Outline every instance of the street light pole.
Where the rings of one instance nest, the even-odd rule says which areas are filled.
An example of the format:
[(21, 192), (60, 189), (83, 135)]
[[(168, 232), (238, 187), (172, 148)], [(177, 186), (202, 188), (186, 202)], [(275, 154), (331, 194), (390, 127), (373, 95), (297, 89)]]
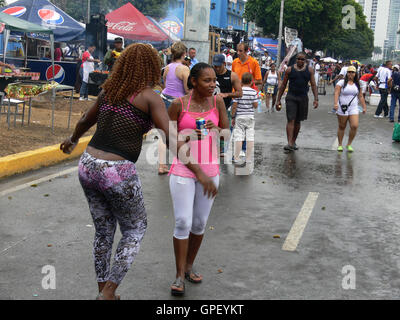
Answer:
[(281, 61), (281, 50), (282, 44), (283, 22), (284, 8), (284, 4), (285, 0), (281, 0), (280, 19), (279, 27), (278, 44), (278, 51), (277, 64), (278, 68), (279, 68)]
[(91, 2), (92, 1), (88, 0), (87, 9), (87, 24), (90, 24), (90, 16), (91, 6)]

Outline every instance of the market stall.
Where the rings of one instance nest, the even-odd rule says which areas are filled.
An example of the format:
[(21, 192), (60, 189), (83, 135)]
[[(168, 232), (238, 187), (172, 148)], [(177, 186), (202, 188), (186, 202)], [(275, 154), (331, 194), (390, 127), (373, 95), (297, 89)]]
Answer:
[(167, 41), (169, 37), (130, 3), (128, 3), (118, 9), (107, 14), (106, 16), (108, 31), (109, 32), (119, 35), (127, 39), (137, 41), (135, 40), (146, 41)]
[[(53, 32), (55, 42), (74, 43), (85, 40), (85, 27), (47, 0), (20, 0), (0, 9), (1, 12), (21, 19), (25, 21), (44, 28)], [(25, 53), (25, 58), (20, 58), (18, 54), (13, 54), (8, 57), (8, 62), (18, 66), (23, 66), (29, 68), (35, 72), (40, 72), (40, 80), (54, 80), (63, 84), (73, 86), (76, 80), (76, 61), (60, 61), (56, 62), (54, 73), (53, 70), (51, 59), (46, 58), (46, 55), (51, 52), (51, 47), (46, 40), (48, 39), (39, 33), (33, 32), (27, 34), (29, 45), (23, 45), (22, 48)]]

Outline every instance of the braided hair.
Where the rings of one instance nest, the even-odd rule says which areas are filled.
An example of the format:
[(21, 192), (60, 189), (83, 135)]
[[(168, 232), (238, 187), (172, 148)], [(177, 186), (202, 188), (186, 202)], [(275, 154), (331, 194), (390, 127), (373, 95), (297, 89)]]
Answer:
[(109, 103), (116, 104), (124, 101), (129, 97), (140, 92), (147, 87), (153, 87), (160, 81), (161, 73), (160, 63), (157, 51), (150, 44), (137, 43), (129, 46), (121, 53), (114, 66), (110, 75), (102, 87), (105, 93), (105, 97)]

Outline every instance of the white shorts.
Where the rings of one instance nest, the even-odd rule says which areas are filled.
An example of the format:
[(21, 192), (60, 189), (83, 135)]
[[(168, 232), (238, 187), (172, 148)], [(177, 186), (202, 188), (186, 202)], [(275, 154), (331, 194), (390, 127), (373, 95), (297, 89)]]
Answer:
[(344, 114), (342, 110), (340, 106), (340, 104), (336, 113), (337, 115), (342, 116), (358, 115), (359, 114), (359, 110), (357, 105), (355, 106), (350, 106)]
[(366, 81), (361, 80), (359, 81), (361, 90), (364, 95), (367, 92), (368, 84)]
[(242, 116), (237, 116), (236, 118), (235, 125), (233, 131), (233, 140), (234, 142), (243, 141), (254, 141), (255, 133), (254, 127), (255, 125), (254, 115), (244, 115)]

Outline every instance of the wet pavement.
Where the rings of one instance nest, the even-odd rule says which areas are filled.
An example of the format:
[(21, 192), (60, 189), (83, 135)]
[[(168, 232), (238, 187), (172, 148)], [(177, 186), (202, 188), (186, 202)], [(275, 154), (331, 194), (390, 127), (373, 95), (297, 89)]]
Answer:
[[(369, 113), (360, 116), (360, 128), (353, 145), (355, 152), (338, 154), (335, 146), (337, 123), (336, 116), (328, 113), (333, 105), (333, 91), (330, 86), (327, 96), (320, 96), (320, 108), (314, 110), (310, 107), (309, 120), (304, 122), (297, 143), (299, 150), (288, 155), (282, 151), (286, 142), (285, 121), (285, 113), (256, 113), (256, 140), (254, 173), (249, 176), (234, 175), (233, 165), (222, 165), (220, 189), (209, 220), (204, 241), (197, 259), (197, 268), (205, 277), (201, 285), (186, 284), (186, 299), (398, 299), (400, 292), (400, 261), (398, 252), (400, 228), (400, 201), (398, 194), (400, 187), (400, 144), (391, 141), (393, 126), (387, 119), (373, 119), (375, 107), (367, 105)], [(93, 225), (84, 196), (79, 184), (76, 171), (36, 184), (31, 181), (77, 166), (77, 160), (0, 182), (0, 256), (0, 299), (95, 299), (96, 286), (92, 255)], [(142, 183), (148, 218), (148, 229), (135, 262), (118, 290), (123, 299), (177, 299), (170, 296), (169, 287), (174, 279), (175, 271), (172, 238), (174, 222), (167, 176), (158, 176), (155, 164), (146, 163), (144, 153), (137, 164)], [(311, 193), (316, 196), (294, 251), (282, 250), (297, 217), (307, 211), (306, 200)], [(56, 275), (56, 289), (43, 289), (42, 280), (45, 276), (41, 269), (47, 265), (55, 266)], [(5, 191), (25, 183), (32, 186), (3, 195)], [(153, 146), (150, 142), (145, 142), (144, 152)], [(115, 244), (121, 235), (117, 231)]]

